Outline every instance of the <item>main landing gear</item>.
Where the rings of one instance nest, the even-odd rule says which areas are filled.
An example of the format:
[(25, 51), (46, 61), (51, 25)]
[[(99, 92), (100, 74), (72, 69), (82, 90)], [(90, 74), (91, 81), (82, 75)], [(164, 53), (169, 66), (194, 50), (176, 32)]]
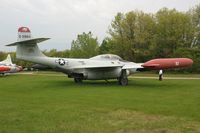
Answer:
[(0, 76), (5, 76), (5, 73), (0, 73)]
[(80, 78), (74, 78), (74, 82), (77, 83), (82, 83), (82, 79)]
[(122, 70), (121, 75), (118, 80), (119, 84), (123, 86), (129, 85), (128, 84), (128, 80), (126, 70)]

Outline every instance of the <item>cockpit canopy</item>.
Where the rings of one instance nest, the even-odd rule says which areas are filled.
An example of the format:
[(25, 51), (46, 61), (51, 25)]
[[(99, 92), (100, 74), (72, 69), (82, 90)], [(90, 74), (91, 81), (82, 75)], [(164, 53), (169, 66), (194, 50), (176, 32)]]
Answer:
[(122, 60), (122, 58), (117, 55), (111, 54), (101, 54), (103, 55), (98, 55), (91, 58), (89, 59), (98, 60)]

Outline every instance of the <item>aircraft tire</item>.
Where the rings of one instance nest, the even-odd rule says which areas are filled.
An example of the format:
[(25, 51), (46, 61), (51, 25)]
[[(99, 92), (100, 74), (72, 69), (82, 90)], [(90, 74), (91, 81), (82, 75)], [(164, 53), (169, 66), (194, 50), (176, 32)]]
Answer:
[(126, 72), (126, 70), (122, 70), (121, 75), (119, 78), (119, 84), (123, 86), (129, 85), (128, 84), (128, 80)]
[(119, 80), (119, 84), (123, 86), (129, 85), (128, 84), (128, 78), (120, 78)]
[(74, 82), (77, 83), (82, 83), (82, 79), (80, 78), (74, 78)]
[(1, 73), (1, 76), (5, 76), (5, 73)]

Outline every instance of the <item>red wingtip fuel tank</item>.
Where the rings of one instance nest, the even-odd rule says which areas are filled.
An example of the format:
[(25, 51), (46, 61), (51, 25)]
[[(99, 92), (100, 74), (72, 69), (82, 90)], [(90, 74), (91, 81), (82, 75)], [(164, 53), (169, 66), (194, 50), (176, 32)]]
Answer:
[(10, 68), (8, 67), (0, 67), (0, 71), (10, 71)]
[(153, 59), (144, 63), (142, 66), (145, 68), (156, 69), (165, 69), (176, 68), (180, 68), (189, 67), (193, 64), (193, 60), (188, 58), (162, 58), (164, 59), (160, 58), (162, 59)]

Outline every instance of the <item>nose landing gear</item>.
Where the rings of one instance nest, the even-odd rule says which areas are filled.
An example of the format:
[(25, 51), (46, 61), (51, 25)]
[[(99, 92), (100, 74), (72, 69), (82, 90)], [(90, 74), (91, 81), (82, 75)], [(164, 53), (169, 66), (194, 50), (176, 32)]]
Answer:
[(128, 84), (128, 79), (126, 70), (122, 70), (121, 75), (118, 80), (119, 84), (123, 86), (129, 85)]

